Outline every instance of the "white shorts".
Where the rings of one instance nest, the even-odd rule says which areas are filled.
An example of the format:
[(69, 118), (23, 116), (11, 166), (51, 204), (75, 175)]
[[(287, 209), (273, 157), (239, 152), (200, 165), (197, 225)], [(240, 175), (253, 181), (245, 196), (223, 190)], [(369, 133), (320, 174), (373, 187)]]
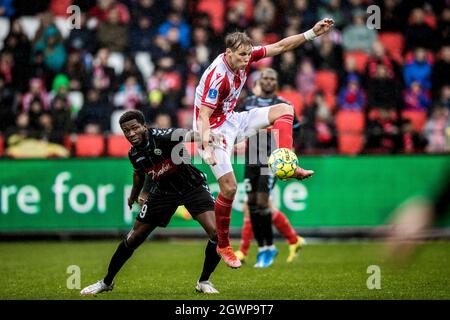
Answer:
[[(223, 124), (218, 127), (210, 130), (211, 132), (223, 135), (225, 140), (225, 144), (214, 147), (214, 151), (217, 162), (215, 166), (210, 166), (214, 176), (218, 179), (227, 173), (233, 171), (231, 161), (231, 157), (233, 153), (234, 144), (242, 141), (247, 137), (256, 134), (257, 130), (268, 127), (270, 125), (269, 118), (269, 111), (270, 107), (265, 107), (261, 108), (255, 108), (249, 111), (237, 112), (233, 113)], [(199, 148), (199, 153), (202, 157), (203, 155), (201, 148)], [(194, 123), (194, 130), (197, 131), (196, 123)]]

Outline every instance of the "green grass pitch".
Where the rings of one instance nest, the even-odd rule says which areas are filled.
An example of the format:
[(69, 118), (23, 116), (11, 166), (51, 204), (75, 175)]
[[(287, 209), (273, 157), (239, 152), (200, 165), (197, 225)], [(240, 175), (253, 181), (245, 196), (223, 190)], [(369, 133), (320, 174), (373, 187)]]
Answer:
[[(188, 300), (195, 299), (326, 299), (450, 299), (450, 241), (431, 242), (422, 246), (409, 266), (395, 266), (384, 260), (382, 243), (376, 242), (319, 242), (310, 244), (304, 248), (299, 257), (291, 264), (286, 263), (287, 245), (283, 242), (276, 242), (279, 254), (273, 266), (267, 269), (256, 269), (252, 268), (257, 250), (252, 246), (248, 263), (238, 270), (229, 269), (221, 261), (211, 280), (221, 294), (209, 296), (195, 293), (194, 286), (202, 267), (205, 241), (196, 240), (148, 241), (139, 248), (117, 276), (115, 289), (111, 292), (101, 294), (95, 297), (80, 297), (79, 290), (67, 289), (68, 266), (75, 265), (80, 267), (81, 288), (102, 278), (112, 255), (119, 241), (49, 242), (0, 242), (0, 299), (152, 299)], [(381, 273), (381, 289), (368, 290), (366, 282), (371, 275), (366, 272), (370, 265), (379, 265)], [(234, 241), (235, 249), (238, 243)]]

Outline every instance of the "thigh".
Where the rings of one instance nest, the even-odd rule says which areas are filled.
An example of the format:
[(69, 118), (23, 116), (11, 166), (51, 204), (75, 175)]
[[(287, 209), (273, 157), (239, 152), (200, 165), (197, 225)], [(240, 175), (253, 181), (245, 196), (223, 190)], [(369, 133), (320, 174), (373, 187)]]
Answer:
[(181, 200), (178, 195), (162, 195), (150, 193), (147, 198), (145, 202), (141, 208), (136, 218), (137, 221), (147, 224), (154, 225), (161, 227), (166, 227), (177, 208), (180, 204)]
[(233, 168), (231, 162), (231, 154), (232, 156), (231, 150), (228, 149), (216, 148), (214, 150), (217, 162), (216, 165), (210, 167), (213, 173), (217, 180), (218, 180), (226, 174), (230, 172), (233, 172)]
[(190, 191), (190, 192), (183, 196), (182, 203), (186, 208), (194, 219), (197, 219), (197, 216), (206, 212), (210, 211), (214, 212), (215, 200), (208, 187), (206, 182), (199, 187), (195, 189)]
[(246, 137), (256, 134), (258, 130), (268, 127), (270, 124), (269, 117), (269, 113), (270, 107), (263, 107), (261, 108), (255, 108), (247, 112), (247, 115), (242, 119), (241, 124), (241, 129)]

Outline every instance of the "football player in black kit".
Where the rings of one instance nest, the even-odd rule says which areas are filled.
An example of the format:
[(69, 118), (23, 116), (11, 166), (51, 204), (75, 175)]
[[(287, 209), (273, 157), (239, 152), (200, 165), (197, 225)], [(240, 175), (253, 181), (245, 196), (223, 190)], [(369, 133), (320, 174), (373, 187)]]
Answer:
[(178, 206), (183, 205), (188, 209), (193, 218), (197, 220), (208, 234), (209, 238), (206, 248), (203, 269), (195, 288), (198, 292), (209, 293), (219, 293), (208, 279), (221, 259), (216, 250), (217, 239), (214, 208), (214, 199), (210, 192), (206, 182), (205, 175), (191, 164), (186, 150), (181, 142), (193, 139), (193, 134), (190, 130), (178, 129), (159, 129), (146, 127), (144, 116), (140, 111), (132, 110), (122, 114), (119, 122), (125, 136), (132, 145), (129, 154), (129, 158), (134, 168), (133, 185), (127, 204), (130, 208), (136, 202), (143, 186), (146, 174), (152, 181), (146, 200), (140, 209), (132, 229), (119, 245), (110, 262), (106, 276), (101, 280), (81, 290), (81, 295), (92, 295), (113, 289), (115, 276), (137, 248), (142, 244), (156, 227), (166, 227)]
[[(274, 187), (275, 183), (275, 177), (271, 172), (267, 165), (268, 157), (276, 148), (276, 144), (270, 131), (264, 130), (260, 130), (257, 135), (250, 137), (246, 146), (245, 177), (245, 185), (247, 196), (247, 204), (250, 215), (251, 227), (258, 245), (258, 250), (257, 261), (254, 267), (259, 268), (264, 268), (270, 266), (278, 252), (273, 242), (272, 215), (279, 212), (270, 205), (270, 194)], [(269, 68), (265, 68), (261, 73), (257, 83), (254, 89), (254, 95), (247, 97), (240, 106), (240, 111), (248, 111), (254, 108), (264, 107), (281, 103), (290, 103), (275, 94), (278, 88), (278, 76), (276, 70)], [(291, 237), (293, 240), (290, 246), (290, 260), (292, 260), (304, 242), (304, 238), (297, 236), (293, 230)], [(236, 256), (243, 261), (246, 257), (240, 250), (236, 252)], [(294, 115), (293, 129), (295, 130), (299, 127), (299, 123)], [(289, 224), (283, 228), (293, 229)]]

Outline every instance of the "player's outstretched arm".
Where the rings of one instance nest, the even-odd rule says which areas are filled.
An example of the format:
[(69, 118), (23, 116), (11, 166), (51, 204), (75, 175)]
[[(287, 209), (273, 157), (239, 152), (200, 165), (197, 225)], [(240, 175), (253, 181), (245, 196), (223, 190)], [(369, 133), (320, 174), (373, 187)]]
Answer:
[(275, 43), (265, 46), (266, 50), (266, 57), (270, 57), (275, 56), (294, 49), (305, 43), (306, 41), (310, 41), (330, 31), (334, 24), (333, 19), (325, 18), (316, 23), (314, 27), (306, 32), (288, 37), (281, 40)]

